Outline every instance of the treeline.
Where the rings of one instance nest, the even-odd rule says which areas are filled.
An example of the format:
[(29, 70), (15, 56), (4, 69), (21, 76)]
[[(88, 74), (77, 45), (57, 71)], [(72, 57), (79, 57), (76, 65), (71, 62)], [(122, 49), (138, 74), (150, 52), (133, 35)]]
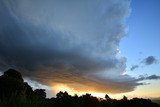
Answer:
[(124, 96), (121, 100), (111, 99), (106, 93), (105, 99), (95, 97), (90, 94), (86, 94), (81, 96), (74, 95), (74, 96), (69, 95), (67, 92), (61, 92), (57, 93), (56, 97), (50, 98), (46, 98), (46, 93), (44, 89), (39, 89), (33, 90), (32, 87), (25, 82), (24, 81), (21, 74), (17, 71), (13, 69), (9, 69), (1, 76), (0, 77), (0, 107), (160, 107), (158, 104), (154, 103), (149, 99), (144, 99), (134, 98), (130, 100), (126, 99), (128, 98)]

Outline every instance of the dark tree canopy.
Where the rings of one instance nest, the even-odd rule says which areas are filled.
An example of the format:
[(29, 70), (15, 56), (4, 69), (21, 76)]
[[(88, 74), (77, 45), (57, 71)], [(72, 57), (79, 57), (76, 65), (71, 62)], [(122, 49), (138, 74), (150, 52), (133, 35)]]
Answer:
[(106, 93), (105, 98), (106, 100), (110, 100), (111, 99)]
[(23, 79), (21, 73), (13, 69), (8, 69), (10, 70), (5, 71), (3, 75), (3, 76), (17, 79), (18, 80), (23, 81)]
[(45, 89), (36, 89), (35, 91), (34, 89), (34, 94), (37, 98), (41, 99), (45, 99), (46, 97)]
[(24, 81), (25, 94), (27, 99), (33, 99), (34, 92), (31, 86), (27, 84), (29, 83), (25, 82)]
[(21, 75), (18, 71), (11, 69), (10, 69), (5, 72), (4, 73), (1, 77), (0, 75), (0, 98), (2, 99), (4, 97), (21, 96), (24, 96), (24, 92), (25, 94), (24, 90), (23, 79)]

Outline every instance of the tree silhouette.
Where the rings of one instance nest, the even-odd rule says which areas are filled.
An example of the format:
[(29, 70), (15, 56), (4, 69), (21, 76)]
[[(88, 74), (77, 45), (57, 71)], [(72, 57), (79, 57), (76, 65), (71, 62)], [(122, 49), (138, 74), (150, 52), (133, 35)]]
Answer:
[(1, 77), (0, 75), (0, 99), (3, 99), (9, 97), (9, 98), (15, 96), (19, 96), (23, 97), (25, 93), (24, 90), (23, 79), (21, 75), (18, 71), (11, 69), (10, 69), (5, 72), (4, 73)]
[[(125, 95), (121, 100), (111, 99), (106, 93), (105, 98), (106, 99), (100, 99), (96, 97), (93, 97), (91, 94), (87, 93), (84, 95), (80, 96), (76, 95), (72, 96), (67, 93), (66, 91), (64, 92), (60, 91), (60, 92), (56, 94), (56, 98), (49, 98), (51, 99), (46, 98), (46, 93), (44, 89), (37, 89), (33, 91), (32, 87), (26, 82), (23, 82), (23, 79), (21, 75), (18, 71), (12, 69), (8, 69), (1, 77), (0, 75), (0, 107), (21, 107), (25, 106), (26, 107), (160, 107), (160, 105), (157, 104), (152, 102), (150, 99), (134, 98), (129, 100)], [(20, 98), (18, 101), (14, 99), (19, 98)], [(15, 106), (12, 105), (15, 104)], [(22, 104), (21, 102), (22, 100)]]
[(112, 99), (111, 99), (106, 93), (105, 98), (107, 102), (111, 102)]
[(34, 96), (38, 98), (39, 99), (45, 99), (46, 98), (46, 94), (45, 89), (37, 89), (35, 90), (34, 91)]
[(25, 97), (30, 100), (32, 100), (34, 96), (34, 91), (33, 91), (31, 86), (27, 84), (29, 83), (25, 82), (24, 83), (25, 93)]
[(123, 96), (123, 100), (126, 101), (129, 99), (125, 96)]
[(21, 73), (13, 69), (8, 69), (10, 70), (5, 71), (3, 75), (2, 76), (16, 79), (22, 82), (23, 82), (23, 79)]

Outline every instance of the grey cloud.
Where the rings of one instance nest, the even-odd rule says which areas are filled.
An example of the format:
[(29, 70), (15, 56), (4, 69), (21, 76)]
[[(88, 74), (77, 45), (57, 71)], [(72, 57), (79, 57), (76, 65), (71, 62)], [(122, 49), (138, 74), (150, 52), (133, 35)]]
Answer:
[[(39, 71), (37, 75), (36, 73), (36, 77), (37, 78), (33, 77), (35, 81), (41, 81), (43, 85), (43, 83), (50, 83), (51, 86), (54, 86), (54, 84), (61, 84), (61, 83), (66, 85), (70, 87), (75, 90), (77, 90), (80, 92), (95, 91), (93, 92), (107, 93), (105, 92), (112, 93), (120, 93), (133, 91), (136, 87), (136, 86), (143, 85), (143, 83), (137, 83), (140, 82), (133, 78), (127, 75), (123, 75), (115, 77), (117, 79), (106, 78), (98, 77), (94, 75), (84, 75), (80, 73), (72, 71), (71, 69), (65, 70), (67, 72), (63, 72), (64, 68), (63, 70), (61, 66), (59, 69), (51, 68), (43, 68), (45, 69), (39, 68), (41, 69), (40, 72)], [(48, 78), (43, 78), (43, 77), (47, 77)], [(42, 71), (46, 71), (45, 73)], [(49, 71), (51, 72), (46, 72)]]
[[(67, 84), (72, 87), (78, 90), (82, 90), (75, 84), (83, 85), (83, 89), (92, 89), (96, 91), (108, 91), (112, 93), (133, 91), (132, 90), (137, 86), (141, 84), (135, 82), (133, 78), (129, 76), (121, 75), (125, 72), (126, 66), (126, 58), (117, 58), (119, 43), (122, 37), (125, 36), (125, 25), (122, 23), (129, 14), (130, 10), (130, 0), (118, 0), (114, 1), (110, 0), (87, 0), (83, 0), (79, 1), (71, 0), (68, 1), (64, 0), (60, 1), (56, 0), (46, 0), (45, 2), (42, 0), (35, 1), (29, 0), (14, 0), (16, 1), (8, 0), (0, 0), (0, 67), (4, 70), (10, 68), (10, 67), (18, 69), (26, 76), (30, 78), (49, 85), (54, 82)], [(113, 77), (109, 79), (102, 78), (101, 73), (105, 72), (107, 77)], [(117, 74), (119, 79), (120, 80), (116, 80)]]
[(155, 80), (160, 79), (160, 76), (154, 75), (150, 75), (152, 76), (149, 76), (145, 79), (151, 80)]
[(134, 65), (129, 69), (132, 71), (139, 67), (138, 65)]
[(146, 64), (144, 65), (149, 65), (153, 64), (157, 62), (157, 59), (153, 56), (147, 56), (149, 57), (145, 58), (143, 62)]
[(130, 69), (131, 71), (136, 70), (134, 69), (141, 67), (139, 66), (143, 66), (140, 64), (150, 65), (155, 64), (159, 61), (155, 58), (157, 57), (151, 56), (149, 56), (147, 57), (140, 62), (139, 65), (133, 65)]
[(159, 80), (160, 78), (160, 76), (153, 74), (155, 75), (150, 75), (149, 77), (146, 73), (145, 75), (140, 75), (138, 79), (137, 80), (137, 81), (150, 80)]

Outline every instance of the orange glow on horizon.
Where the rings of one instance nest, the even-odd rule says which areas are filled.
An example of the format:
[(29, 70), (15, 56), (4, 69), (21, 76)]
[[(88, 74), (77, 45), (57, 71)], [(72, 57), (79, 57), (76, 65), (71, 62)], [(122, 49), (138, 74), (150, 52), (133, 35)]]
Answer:
[(74, 95), (77, 94), (78, 96), (83, 95), (87, 93), (89, 93), (93, 96), (100, 97), (100, 98), (104, 98), (105, 94), (103, 93), (98, 93), (91, 91), (80, 91), (74, 90), (74, 89), (69, 87), (65, 84), (56, 84), (56, 86), (55, 84), (53, 88), (52, 86), (53, 92), (53, 93), (57, 93), (61, 91), (63, 92), (67, 91), (70, 95)]
[(104, 98), (107, 93), (111, 98), (116, 99), (120, 99), (124, 97), (122, 96), (126, 96), (130, 99), (135, 97), (142, 98), (154, 98), (159, 97), (160, 93), (159, 88), (160, 88), (157, 82), (158, 81), (152, 81), (153, 84), (149, 85), (143, 85), (138, 87), (133, 91), (125, 93), (109, 94), (107, 92), (105, 93), (98, 93), (91, 90), (89, 91), (83, 91), (85, 90), (78, 91), (73, 88), (71, 88), (65, 84), (56, 84), (52, 85), (53, 87), (52, 86), (53, 93), (57, 93), (61, 91), (63, 92), (67, 91), (68, 93), (69, 94), (73, 96), (76, 94), (79, 96), (83, 95), (87, 93), (91, 94), (93, 96), (100, 98)]
[[(80, 91), (74, 90), (74, 89), (69, 87), (65, 84), (57, 84), (52, 87), (53, 93), (57, 93), (61, 91), (63, 92), (67, 91), (69, 94), (73, 96), (73, 95), (77, 94), (79, 96), (83, 95), (87, 93), (91, 94), (91, 95), (96, 97), (99, 98), (105, 98), (105, 95), (108, 93), (99, 93), (92, 91)], [(107, 94), (112, 98), (121, 99), (122, 98), (124, 94)]]

